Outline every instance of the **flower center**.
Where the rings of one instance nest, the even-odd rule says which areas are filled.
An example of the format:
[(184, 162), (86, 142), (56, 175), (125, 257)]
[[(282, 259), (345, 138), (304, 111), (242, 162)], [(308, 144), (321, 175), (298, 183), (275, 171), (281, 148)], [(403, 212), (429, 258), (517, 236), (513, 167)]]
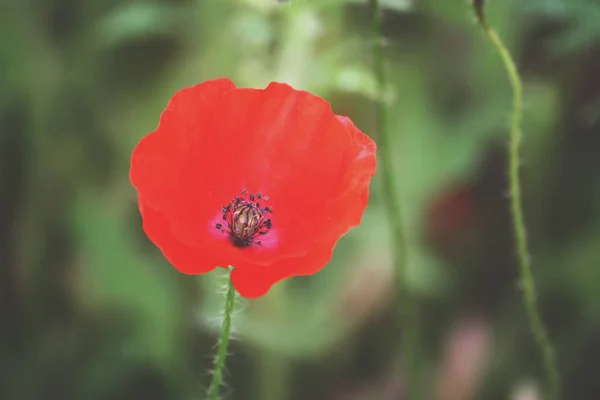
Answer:
[(221, 233), (227, 233), (233, 245), (242, 248), (256, 244), (261, 246), (261, 241), (256, 240), (258, 236), (267, 234), (272, 227), (271, 219), (267, 217), (267, 214), (272, 213), (272, 209), (267, 206), (261, 207), (260, 200), (269, 201), (269, 197), (264, 197), (261, 193), (251, 194), (244, 188), (241, 196), (237, 196), (229, 203), (221, 209), (223, 222), (216, 224), (215, 228), (221, 231)]

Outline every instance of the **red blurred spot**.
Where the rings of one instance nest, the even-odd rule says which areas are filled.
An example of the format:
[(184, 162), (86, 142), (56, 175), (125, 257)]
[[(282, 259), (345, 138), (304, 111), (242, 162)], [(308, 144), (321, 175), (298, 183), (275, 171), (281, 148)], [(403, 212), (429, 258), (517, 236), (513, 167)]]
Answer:
[(425, 238), (428, 243), (434, 247), (443, 251), (448, 248), (460, 245), (466, 237), (470, 235), (478, 220), (477, 199), (473, 186), (468, 184), (460, 183), (447, 188), (434, 198), (427, 208), (425, 220)]

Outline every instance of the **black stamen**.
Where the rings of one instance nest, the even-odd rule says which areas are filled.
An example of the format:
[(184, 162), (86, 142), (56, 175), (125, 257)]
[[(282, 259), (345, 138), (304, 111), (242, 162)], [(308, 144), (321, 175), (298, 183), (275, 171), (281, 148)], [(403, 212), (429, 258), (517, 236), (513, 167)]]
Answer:
[[(256, 240), (257, 236), (262, 235), (266, 235), (272, 227), (272, 223), (271, 219), (265, 217), (267, 213), (272, 213), (272, 209), (268, 207), (261, 208), (261, 203), (255, 203), (255, 200), (266, 199), (260, 192), (254, 193), (249, 193), (246, 189), (242, 189), (242, 196), (235, 196), (232, 201), (221, 208), (223, 214), (222, 218), (225, 223), (219, 223), (215, 224), (215, 228), (228, 235), (231, 242), (234, 246), (241, 248), (247, 247), (255, 244), (260, 246), (262, 242)], [(227, 228), (223, 228), (226, 223)]]

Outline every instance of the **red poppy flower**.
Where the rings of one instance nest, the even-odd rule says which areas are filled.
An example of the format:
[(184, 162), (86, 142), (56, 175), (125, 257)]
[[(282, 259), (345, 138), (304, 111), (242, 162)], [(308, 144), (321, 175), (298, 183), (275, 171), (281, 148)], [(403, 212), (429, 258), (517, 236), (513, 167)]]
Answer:
[(130, 177), (138, 193), (138, 200), (145, 233), (177, 270), (187, 274), (203, 274), (219, 266), (235, 266), (230, 279), (243, 297), (257, 297), (265, 294), (274, 283), (290, 276), (315, 274), (330, 260), (335, 244), (350, 228), (359, 224), (368, 200), (370, 178), (376, 173), (375, 143), (356, 128), (348, 118), (335, 115), (327, 102), (307, 92), (295, 90), (286, 84), (272, 83), (265, 89), (236, 88), (229, 79), (215, 79), (180, 91), (171, 99), (162, 115), (157, 129), (141, 140), (132, 155)]

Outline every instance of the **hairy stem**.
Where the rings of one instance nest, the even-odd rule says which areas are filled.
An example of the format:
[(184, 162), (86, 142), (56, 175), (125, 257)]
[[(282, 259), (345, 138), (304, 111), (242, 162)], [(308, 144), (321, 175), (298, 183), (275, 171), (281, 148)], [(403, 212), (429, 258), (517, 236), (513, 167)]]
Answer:
[(497, 33), (489, 24), (485, 16), (483, 0), (475, 0), (473, 4), (476, 16), (486, 35), (499, 54), (508, 76), (513, 92), (513, 105), (508, 154), (509, 163), (510, 206), (512, 217), (515, 243), (520, 270), (520, 277), (522, 286), (523, 302), (528, 315), (530, 327), (541, 353), (548, 380), (550, 398), (557, 399), (560, 393), (560, 379), (554, 350), (539, 312), (535, 285), (528, 248), (526, 230), (522, 206), (519, 170), (519, 149), (521, 137), (521, 123), (523, 111), (523, 92), (522, 83), (513, 59)]
[[(388, 124), (388, 107), (384, 99), (380, 99), (376, 106), (376, 120), (379, 142), (379, 150), (381, 166), (380, 171), (383, 187), (383, 194), (390, 219), (394, 253), (394, 261), (397, 272), (398, 282), (401, 335), (401, 349), (405, 364), (409, 393), (408, 400), (416, 399), (419, 384), (417, 375), (418, 367), (418, 358), (416, 353), (418, 347), (417, 322), (409, 286), (406, 281), (409, 262), (402, 215), (401, 202), (399, 198), (394, 175), (393, 159), (394, 155), (391, 143), (391, 135)], [(381, 10), (378, 0), (368, 0), (372, 14), (373, 46), (373, 66), (381, 95), (385, 92), (387, 80), (385, 72), (383, 51), (384, 39), (381, 20)]]
[[(235, 289), (233, 286), (229, 275), (228, 274), (228, 279), (225, 303), (225, 308), (223, 314), (223, 320), (220, 338), (214, 367), (212, 380), (208, 390), (208, 400), (217, 400), (219, 397), (219, 392), (222, 382), (223, 376), (223, 372), (227, 355), (228, 346), (230, 338), (232, 315), (235, 303)], [(231, 273), (231, 267), (229, 270), (229, 274)]]

